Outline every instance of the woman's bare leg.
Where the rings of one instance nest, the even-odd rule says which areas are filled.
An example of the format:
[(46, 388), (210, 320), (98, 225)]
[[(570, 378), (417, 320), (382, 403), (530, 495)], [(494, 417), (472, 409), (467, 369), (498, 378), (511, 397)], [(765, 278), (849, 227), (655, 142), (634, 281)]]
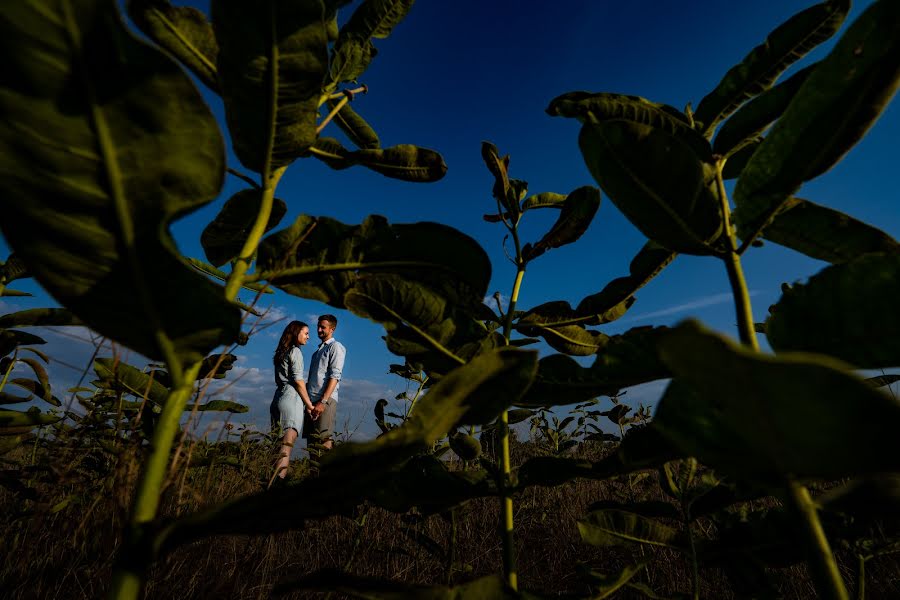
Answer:
[(276, 466), (276, 476), (284, 479), (287, 474), (292, 449), (298, 436), (298, 431), (290, 427), (285, 433), (282, 439), (282, 444)]

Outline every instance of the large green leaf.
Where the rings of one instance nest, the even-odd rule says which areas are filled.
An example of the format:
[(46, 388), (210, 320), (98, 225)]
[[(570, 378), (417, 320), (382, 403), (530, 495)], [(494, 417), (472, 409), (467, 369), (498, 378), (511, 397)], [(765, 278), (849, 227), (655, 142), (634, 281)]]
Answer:
[(530, 261), (544, 253), (549, 249), (576, 242), (587, 229), (600, 206), (601, 198), (599, 190), (589, 186), (583, 186), (570, 193), (560, 207), (561, 212), (557, 220), (548, 232), (534, 245), (526, 244), (522, 251), (523, 258)]
[(319, 102), (328, 65), (327, 35), (322, 1), (267, 0), (257, 3), (232, 2), (228, 0), (212, 0), (212, 15), (216, 36), (219, 41), (218, 73), (226, 110), (226, 119), (236, 155), (247, 168), (269, 176), (271, 170), (288, 164), (305, 153), (315, 141)]
[(405, 513), (416, 507), (420, 514), (428, 515), (443, 512), (474, 498), (497, 495), (497, 489), (494, 477), (485, 470), (449, 470), (446, 461), (429, 454), (414, 457), (399, 469), (391, 473), (384, 483), (372, 495), (372, 502), (382, 508), (398, 513)]
[(578, 521), (577, 525), (582, 538), (587, 543), (598, 546), (635, 545), (642, 544), (676, 548), (684, 547), (683, 535), (679, 531), (656, 520), (623, 510), (608, 509), (591, 512), (583, 519)]
[(687, 116), (673, 107), (649, 101), (641, 97), (608, 93), (571, 92), (558, 97), (551, 102), (546, 111), (549, 115), (576, 118), (584, 124), (598, 124), (610, 121), (624, 121), (659, 129), (678, 138), (693, 150), (699, 159), (708, 161), (711, 153), (710, 144), (703, 136), (696, 132)]
[[(237, 192), (228, 200), (214, 220), (203, 230), (200, 240), (207, 258), (216, 268), (237, 257), (241, 250), (258, 215), (262, 201), (262, 192), (257, 189), (248, 189)], [(287, 211), (287, 204), (282, 200), (275, 198), (265, 232), (277, 226)]]
[(360, 165), (387, 177), (410, 182), (434, 182), (446, 175), (447, 167), (440, 154), (432, 150), (408, 144), (403, 144), (381, 149), (377, 148), (349, 151), (332, 138), (320, 138), (311, 150), (311, 154), (333, 168), (340, 170), (356, 165)]
[(737, 65), (731, 68), (713, 91), (701, 100), (693, 116), (703, 128), (704, 133), (710, 136), (717, 123), (737, 109), (742, 103), (769, 88), (783, 71), (819, 44), (831, 37), (840, 27), (850, 8), (851, 0), (829, 0), (797, 13), (770, 33), (764, 42), (755, 48)]
[(609, 198), (637, 228), (649, 238), (674, 251), (700, 255), (715, 253), (713, 244), (722, 232), (722, 217), (715, 185), (713, 163), (700, 159), (690, 147), (678, 138), (662, 129), (622, 120), (583, 125), (579, 139), (580, 148), (589, 170)]
[(0, 98), (0, 206), (4, 236), (48, 293), (90, 327), (154, 360), (173, 355), (186, 362), (199, 359), (217, 345), (233, 341), (239, 331), (239, 311), (224, 301), (221, 290), (181, 262), (166, 226), (171, 219), (201, 207), (217, 195), (224, 177), (224, 146), (213, 116), (183, 71), (161, 52), (138, 41), (123, 27), (112, 0), (83, 0), (62, 3), (45, 1), (10, 5), (0, 26), (0, 44), (7, 59)]
[(0, 436), (11, 435), (19, 435), (39, 426), (50, 424), (60, 421), (63, 417), (62, 415), (54, 415), (40, 412), (35, 406), (26, 411), (0, 410)]
[(189, 69), (206, 85), (211, 89), (218, 92), (217, 70), (218, 44), (212, 26), (203, 12), (193, 7), (174, 6), (167, 0), (128, 0), (126, 7), (129, 15), (140, 30)]
[(657, 408), (653, 424), (685, 452), (716, 469), (743, 479), (782, 484), (785, 477), (834, 479), (861, 474), (900, 470), (900, 444), (895, 433), (900, 425), (900, 403), (857, 377), (846, 364), (823, 356), (803, 354), (766, 355), (744, 348), (689, 321), (672, 330), (659, 345), (660, 356), (676, 376)]
[(65, 309), (49, 308), (40, 308), (38, 309), (30, 309), (0, 316), (0, 329), (4, 329), (12, 327), (49, 326), (71, 326), (84, 325), (81, 321), (69, 311)]
[(609, 338), (601, 332), (587, 329), (582, 325), (568, 325), (549, 327), (541, 325), (530, 325), (520, 322), (516, 328), (526, 335), (542, 337), (554, 349), (565, 354), (573, 356), (587, 356), (595, 354), (603, 349)]
[(0, 330), (0, 357), (4, 357), (20, 346), (46, 344), (45, 340), (32, 334), (26, 332), (15, 330)]
[(324, 570), (280, 583), (273, 591), (277, 594), (284, 594), (299, 589), (319, 590), (331, 592), (338, 592), (350, 598), (365, 600), (461, 600), (471, 598), (483, 600), (536, 600), (537, 597), (530, 594), (515, 592), (506, 585), (504, 578), (500, 575), (488, 575), (468, 582), (453, 586), (436, 586), (418, 585), (354, 575), (336, 570)]
[[(222, 411), (232, 413), (247, 413), (249, 410), (249, 406), (232, 401), (222, 400), (213, 400), (195, 407), (199, 411)], [(190, 405), (185, 408), (186, 411), (190, 411), (194, 408)]]
[[(333, 120), (354, 144), (361, 149), (375, 149), (380, 148), (380, 141), (375, 131), (348, 103), (343, 105), (333, 119)], [(338, 101), (333, 99), (328, 101), (328, 106), (332, 109), (337, 105)]]
[(97, 358), (94, 364), (94, 370), (104, 385), (113, 389), (121, 388), (126, 392), (138, 398), (146, 398), (160, 406), (164, 404), (169, 392), (167, 388), (149, 375), (132, 366), (110, 358)]
[(813, 258), (833, 263), (842, 263), (858, 258), (864, 254), (880, 252), (893, 253), (900, 252), (900, 244), (885, 232), (843, 213), (797, 197), (791, 197), (783, 206), (771, 222), (763, 231), (764, 238), (802, 253)]
[(340, 30), (333, 49), (329, 88), (333, 89), (339, 82), (354, 81), (366, 70), (377, 52), (371, 41), (372, 38), (386, 38), (390, 33), (405, 17), (413, 5), (414, 0), (365, 0), (355, 11)]
[(523, 406), (546, 406), (578, 403), (602, 395), (612, 395), (623, 388), (671, 376), (669, 370), (658, 360), (656, 348), (659, 338), (666, 332), (666, 328), (639, 327), (609, 338), (593, 364), (589, 367), (582, 367), (573, 359), (563, 355), (552, 355), (542, 358), (539, 362), (538, 373), (534, 383), (519, 404)]
[(808, 283), (795, 285), (785, 291), (766, 323), (766, 333), (770, 344), (778, 351), (786, 350), (816, 352), (837, 357), (861, 368), (900, 367), (900, 318), (896, 306), (900, 293), (900, 253), (868, 255), (847, 263), (828, 267), (811, 278)]
[(724, 156), (730, 155), (740, 148), (761, 135), (771, 123), (780, 117), (818, 62), (801, 70), (783, 82), (762, 93), (745, 104), (723, 124), (716, 135), (713, 145), (713, 150), (716, 154)]
[(827, 171), (845, 155), (876, 120), (900, 84), (900, 3), (889, 0), (876, 2), (855, 21), (830, 53), (808, 77), (782, 116), (776, 123), (742, 172), (735, 188), (734, 197), (736, 205), (735, 218), (739, 235), (745, 239), (755, 236), (779, 210), (801, 184)]
[(490, 279), (491, 265), (486, 253), (472, 238), (450, 227), (435, 223), (389, 225), (381, 216), (370, 216), (359, 226), (350, 226), (326, 217), (315, 218), (302, 214), (293, 225), (266, 238), (260, 245), (258, 263), (264, 277), (277, 287), (291, 294), (324, 302), (336, 307), (344, 307), (344, 295), (355, 283), (361, 273), (370, 272), (392, 273), (409, 280), (425, 284), (462, 309), (468, 309), (482, 303)]

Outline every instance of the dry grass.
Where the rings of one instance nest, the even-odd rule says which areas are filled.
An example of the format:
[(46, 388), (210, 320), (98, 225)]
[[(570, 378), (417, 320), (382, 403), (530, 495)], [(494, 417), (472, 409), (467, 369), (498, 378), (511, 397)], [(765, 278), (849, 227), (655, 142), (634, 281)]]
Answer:
[[(423, 584), (458, 583), (502, 570), (500, 540), (497, 530), (499, 501), (490, 497), (472, 501), (456, 510), (455, 556), (447, 557), (453, 530), (448, 516), (397, 515), (374, 507), (364, 508), (365, 522), (339, 516), (307, 523), (304, 529), (275, 535), (218, 537), (183, 546), (154, 567), (148, 587), (148, 598), (267, 598), (275, 584), (325, 568), (341, 568), (355, 574)], [(0, 551), (6, 558), (0, 568), (0, 590), (5, 598), (98, 598), (105, 593), (137, 469), (138, 460), (133, 452), (124, 452), (116, 462), (90, 466), (90, 460), (101, 460), (102, 455), (86, 450), (74, 460), (72, 452), (50, 445), (36, 455), (35, 462), (45, 467), (34, 471), (32, 483), (40, 494), (34, 502), (8, 490), (1, 490)], [(582, 562), (609, 573), (640, 560), (652, 559), (652, 563), (639, 578), (665, 597), (690, 591), (690, 566), (683, 556), (669, 549), (595, 548), (581, 541), (576, 524), (591, 503), (604, 499), (626, 500), (632, 497), (663, 499), (654, 476), (631, 488), (626, 481), (578, 481), (555, 488), (530, 488), (517, 497), (515, 518), (521, 588), (551, 596), (566, 593), (587, 595), (591, 590), (576, 573), (576, 564)], [(220, 466), (180, 469), (169, 485), (163, 508), (164, 515), (182, 514), (210, 503), (260, 491), (272, 459), (266, 446), (256, 444), (242, 457), (243, 469)], [(867, 564), (869, 598), (900, 598), (897, 561), (881, 558)], [(815, 598), (806, 569), (794, 567), (771, 571), (785, 598)], [(701, 569), (701, 598), (736, 598), (731, 582), (717, 569)], [(535, 445), (519, 444), (513, 462), (520, 463)], [(293, 477), (305, 477), (307, 461), (295, 461)], [(8, 467), (17, 461), (30, 462), (31, 455), (6, 455)], [(587, 458), (598, 459), (602, 450), (580, 448)], [(288, 597), (327, 597), (323, 594), (295, 592)], [(845, 575), (852, 582), (854, 574), (849, 567)], [(69, 505), (59, 506), (68, 497)]]

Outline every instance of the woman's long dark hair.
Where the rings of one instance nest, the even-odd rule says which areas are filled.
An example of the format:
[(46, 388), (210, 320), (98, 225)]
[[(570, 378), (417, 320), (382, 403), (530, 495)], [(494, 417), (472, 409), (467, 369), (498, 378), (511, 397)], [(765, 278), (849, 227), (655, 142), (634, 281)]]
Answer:
[(277, 368), (286, 353), (296, 344), (297, 336), (303, 328), (308, 328), (308, 324), (296, 320), (289, 323), (284, 329), (273, 356), (273, 365)]

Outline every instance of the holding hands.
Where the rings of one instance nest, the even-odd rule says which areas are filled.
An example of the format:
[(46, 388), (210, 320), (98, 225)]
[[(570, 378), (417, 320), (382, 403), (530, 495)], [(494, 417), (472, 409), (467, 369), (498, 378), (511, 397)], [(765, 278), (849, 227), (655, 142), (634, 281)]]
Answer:
[(307, 414), (309, 415), (312, 420), (317, 420), (324, 411), (326, 407), (324, 402), (320, 402), (313, 405), (308, 406), (306, 409)]

